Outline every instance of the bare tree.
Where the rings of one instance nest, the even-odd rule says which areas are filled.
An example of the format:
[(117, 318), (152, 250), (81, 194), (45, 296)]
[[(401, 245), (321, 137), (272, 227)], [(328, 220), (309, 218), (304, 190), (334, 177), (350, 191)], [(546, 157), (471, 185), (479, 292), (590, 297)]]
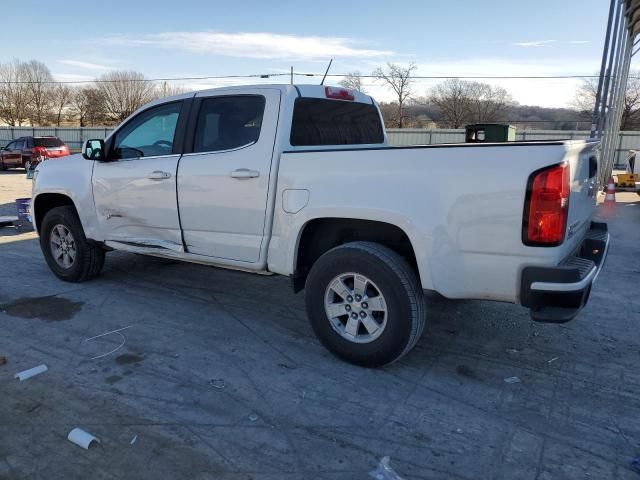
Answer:
[(99, 78), (98, 89), (103, 98), (105, 111), (109, 119), (119, 123), (140, 107), (155, 98), (155, 87), (153, 83), (149, 81), (140, 73), (133, 71), (113, 71), (104, 74)]
[(21, 126), (27, 117), (30, 100), (30, 92), (27, 82), (25, 64), (16, 59), (6, 64), (0, 65), (0, 118), (6, 123), (11, 126)]
[(507, 106), (514, 104), (512, 97), (504, 88), (492, 86), (488, 84), (457, 79), (449, 79), (435, 86), (430, 92), (429, 101), (438, 108), (440, 115), (440, 123), (450, 128), (460, 128), (468, 123), (488, 122), (497, 120), (500, 114), (504, 112)]
[(154, 97), (159, 98), (167, 97), (181, 94), (190, 91), (181, 85), (174, 85), (165, 81), (155, 87)]
[(440, 113), (439, 123), (450, 128), (459, 128), (469, 122), (470, 112), (472, 108), (469, 90), (468, 83), (459, 79), (449, 79), (433, 87), (428, 101), (437, 107)]
[(489, 122), (498, 120), (501, 113), (503, 113), (507, 106), (515, 103), (512, 97), (505, 88), (498, 86), (493, 86), (485, 83), (477, 82), (470, 82), (469, 86), (469, 90), (471, 98), (471, 120), (476, 123), (483, 122)]
[(49, 69), (43, 62), (32, 60), (23, 64), (24, 72), (30, 98), (28, 112), (28, 117), (32, 126), (36, 125), (41, 126), (47, 123), (51, 112), (51, 105), (53, 85), (53, 78)]
[(95, 85), (78, 87), (73, 91), (71, 103), (71, 109), (77, 118), (81, 127), (88, 126), (94, 126), (105, 121), (105, 115), (104, 100), (100, 91)]
[(373, 72), (373, 76), (382, 81), (393, 90), (397, 97), (397, 108), (395, 122), (398, 128), (403, 128), (405, 117), (404, 109), (406, 101), (410, 98), (413, 93), (411, 88), (412, 84), (412, 80), (411, 76), (413, 71), (417, 68), (415, 64), (411, 62), (408, 66), (403, 66), (391, 63), (387, 63), (386, 68), (379, 67)]
[(361, 74), (359, 71), (356, 71), (347, 73), (339, 83), (342, 87), (347, 88), (361, 92), (366, 94), (366, 92), (363, 86)]
[(59, 83), (55, 85), (52, 91), (52, 99), (53, 113), (55, 117), (55, 122), (56, 126), (60, 126), (63, 117), (63, 113), (66, 108), (69, 107), (72, 102), (73, 96), (73, 90), (66, 84)]
[[(640, 79), (638, 79), (640, 72), (632, 72), (629, 76), (622, 108), (621, 130), (635, 130), (640, 129)], [(589, 115), (594, 111), (598, 81), (597, 77), (596, 78), (585, 79), (579, 89), (573, 102), (573, 107), (585, 115)]]

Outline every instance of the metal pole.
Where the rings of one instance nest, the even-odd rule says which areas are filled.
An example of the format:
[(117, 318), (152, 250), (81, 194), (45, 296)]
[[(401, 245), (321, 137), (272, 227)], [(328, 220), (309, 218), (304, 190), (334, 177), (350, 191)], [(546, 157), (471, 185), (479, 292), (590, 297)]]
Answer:
[[(608, 134), (609, 140), (607, 144), (606, 150), (603, 155), (605, 166), (602, 173), (602, 179), (603, 185), (611, 175), (614, 163), (615, 163), (615, 149), (616, 139), (619, 143), (619, 136), (624, 103), (626, 94), (626, 90), (631, 58), (631, 41), (628, 35), (623, 44), (624, 53), (621, 71), (619, 75), (615, 103), (614, 101), (613, 109), (608, 126)], [(625, 22), (626, 27), (626, 17)]]
[(608, 114), (607, 107), (607, 100), (609, 96), (610, 81), (612, 66), (614, 60), (614, 56), (616, 52), (617, 42), (619, 35), (619, 28), (623, 16), (620, 11), (623, 0), (619, 0), (616, 7), (614, 31), (613, 34), (611, 48), (609, 51), (609, 56), (607, 70), (604, 81), (603, 91), (601, 92), (600, 113), (597, 129), (598, 136), (602, 136), (603, 126), (605, 121), (604, 117)]
[(590, 138), (595, 138), (596, 134), (596, 129), (599, 122), (600, 111), (599, 110), (600, 100), (603, 86), (603, 82), (606, 66), (607, 53), (609, 48), (611, 29), (615, 4), (615, 0), (611, 0), (605, 38), (605, 43), (602, 56), (600, 74), (597, 90), (594, 109), (592, 117), (592, 122)]
[[(619, 76), (622, 63), (622, 54), (625, 50), (626, 42), (623, 42), (623, 37), (626, 33), (624, 28), (620, 28), (618, 33), (618, 27), (623, 27), (626, 23), (626, 17), (622, 17), (622, 24), (620, 24), (620, 18), (617, 19), (615, 30), (616, 36), (613, 40), (613, 48), (616, 49), (611, 51), (611, 62), (608, 67), (608, 73), (605, 82), (605, 95), (602, 99), (603, 110), (603, 114), (600, 118), (599, 130), (599, 134), (602, 139), (602, 157), (605, 168), (603, 171), (606, 172), (610, 162), (609, 158), (611, 145), (616, 140), (613, 136), (613, 131), (616, 117), (615, 108), (617, 105), (621, 82)], [(613, 79), (610, 73), (613, 66)]]
[[(622, 117), (624, 112), (624, 107), (626, 99), (626, 91), (631, 59), (631, 48), (632, 48), (630, 39), (628, 37), (627, 42), (627, 46), (621, 78), (625, 81), (621, 82), (620, 92), (616, 109), (617, 116), (615, 119), (615, 135), (619, 137), (620, 134)], [(609, 168), (609, 173), (611, 172), (618, 154), (615, 151), (611, 153), (611, 158)]]

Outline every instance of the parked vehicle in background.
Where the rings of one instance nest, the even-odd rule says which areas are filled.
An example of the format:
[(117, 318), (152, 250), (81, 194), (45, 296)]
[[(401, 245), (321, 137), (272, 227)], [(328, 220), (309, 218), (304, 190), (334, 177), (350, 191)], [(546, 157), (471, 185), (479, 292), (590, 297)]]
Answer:
[(315, 85), (264, 85), (214, 89), (161, 99), (140, 108), (105, 140), (88, 140), (82, 154), (42, 165), (34, 173), (32, 214), (45, 259), (55, 276), (70, 282), (86, 281), (101, 272), (107, 250), (119, 250), (261, 273), (289, 275), (296, 291), (304, 288), (308, 317), (318, 338), (336, 356), (359, 365), (378, 366), (395, 361), (415, 346), (429, 317), (423, 291), (435, 291), (448, 298), (496, 300), (521, 304), (539, 321), (564, 322), (574, 317), (586, 303), (592, 286), (603, 264), (609, 241), (606, 225), (592, 222), (598, 168), (597, 141), (518, 142), (389, 147), (379, 110), (371, 96), (345, 89)]
[(0, 170), (4, 170), (8, 168), (23, 168), (27, 170), (36, 166), (44, 160), (63, 157), (70, 154), (69, 148), (58, 138), (54, 136), (40, 136), (36, 137), (29, 136), (16, 139), (0, 150)]

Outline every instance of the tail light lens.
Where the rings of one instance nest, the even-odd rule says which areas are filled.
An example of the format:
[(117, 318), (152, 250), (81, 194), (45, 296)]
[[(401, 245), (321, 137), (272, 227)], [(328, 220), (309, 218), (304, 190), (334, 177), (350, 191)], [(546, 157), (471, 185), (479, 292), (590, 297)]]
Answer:
[(568, 164), (562, 164), (534, 172), (529, 180), (523, 225), (523, 242), (528, 245), (539, 246), (555, 246), (561, 244), (564, 239), (568, 214), (570, 190), (570, 172)]
[(37, 158), (40, 162), (48, 157), (48, 153), (45, 147), (39, 146), (35, 146), (37, 147), (33, 147), (32, 152), (33, 157)]

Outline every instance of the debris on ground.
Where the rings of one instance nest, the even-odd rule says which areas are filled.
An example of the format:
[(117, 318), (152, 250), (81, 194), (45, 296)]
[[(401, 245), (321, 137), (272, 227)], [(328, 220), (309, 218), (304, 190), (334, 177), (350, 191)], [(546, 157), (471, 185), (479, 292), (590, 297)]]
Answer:
[(504, 382), (508, 384), (512, 384), (519, 383), (521, 382), (520, 378), (516, 376), (512, 376), (514, 377), (510, 377), (504, 378)]
[(42, 373), (46, 372), (49, 368), (44, 364), (35, 367), (15, 374), (14, 377), (20, 381), (23, 381)]
[(132, 445), (137, 441), (138, 435), (136, 435), (131, 439), (130, 444), (131, 445)]
[(510, 348), (506, 349), (506, 352), (511, 354), (515, 354), (519, 353), (519, 350), (513, 348)]
[(101, 443), (96, 437), (85, 431), (79, 428), (74, 428), (68, 435), (68, 440), (77, 445), (87, 450), (95, 443)]
[(210, 381), (210, 385), (215, 388), (217, 389), (221, 389), (225, 388), (226, 384), (225, 380), (223, 379), (211, 379)]
[(1, 355), (0, 356), (0, 366), (5, 365), (7, 362), (7, 360), (5, 356)]
[(391, 459), (387, 456), (384, 456), (380, 461), (377, 467), (374, 471), (369, 472), (369, 475), (373, 478), (377, 480), (403, 480), (391, 467), (389, 464)]
[(279, 363), (278, 366), (283, 369), (294, 370), (298, 368), (294, 365), (290, 365), (285, 363)]
[(548, 360), (548, 362), (546, 363), (550, 364), (557, 360), (558, 360), (559, 357), (553, 357), (552, 359)]
[(252, 422), (256, 422), (257, 421), (259, 417), (258, 416), (253, 414), (249, 416), (249, 420)]

